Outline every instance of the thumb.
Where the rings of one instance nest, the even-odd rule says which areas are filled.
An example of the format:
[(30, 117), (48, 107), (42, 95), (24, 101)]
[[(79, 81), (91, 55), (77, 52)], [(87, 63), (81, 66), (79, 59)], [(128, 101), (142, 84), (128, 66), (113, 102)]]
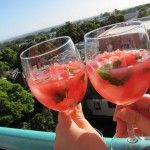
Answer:
[(91, 130), (93, 130), (93, 128), (90, 124), (85, 118), (82, 110), (82, 105), (80, 104), (78, 104), (74, 109), (72, 113), (71, 112), (71, 117), (75, 123), (76, 123), (78, 127), (84, 129), (88, 131)]
[(71, 139), (75, 139), (74, 140), (78, 139), (81, 134), (84, 133), (84, 130), (79, 128), (77, 125), (72, 119), (70, 115), (71, 114), (69, 114), (65, 112), (59, 112), (58, 119), (58, 126), (57, 124), (56, 130), (57, 136), (65, 137), (68, 136), (70, 140)]
[(120, 109), (117, 113), (116, 116), (122, 120), (129, 124), (133, 124), (131, 125), (135, 126), (145, 133), (146, 135), (150, 135), (150, 120), (142, 115), (138, 112), (137, 111), (126, 108), (122, 108), (124, 109)]
[(127, 137), (128, 136), (127, 133), (127, 127), (126, 122), (125, 122), (120, 119), (115, 120), (117, 121), (116, 130), (115, 136), (117, 137), (121, 137), (119, 138), (123, 137)]
[(71, 125), (72, 121), (70, 115), (66, 114), (68, 113), (63, 112), (59, 112), (58, 117), (58, 124), (60, 124), (62, 126), (69, 128)]
[(66, 132), (69, 133), (74, 133), (74, 131), (78, 130), (78, 126), (76, 124), (72, 119), (70, 115), (65, 112), (59, 112), (58, 117), (58, 123), (56, 129), (56, 131), (57, 133), (66, 134)]

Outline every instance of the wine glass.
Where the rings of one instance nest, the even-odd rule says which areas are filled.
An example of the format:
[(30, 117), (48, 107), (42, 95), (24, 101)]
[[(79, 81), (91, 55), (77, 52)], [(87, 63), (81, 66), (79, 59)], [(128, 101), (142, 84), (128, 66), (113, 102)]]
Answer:
[[(107, 100), (118, 105), (125, 107), (135, 102), (148, 90), (150, 83), (150, 52), (148, 48), (149, 46), (149, 39), (148, 34), (142, 22), (138, 21), (132, 21), (128, 22), (125, 22), (111, 25), (96, 29), (88, 33), (84, 36), (85, 42), (85, 55), (87, 70), (88, 75), (96, 91)], [(131, 124), (128, 124), (128, 138), (126, 142), (127, 149), (138, 149), (136, 148), (133, 147), (141, 140), (135, 136), (133, 128)], [(113, 137), (111, 148), (115, 150), (115, 149), (119, 149), (117, 141), (118, 143), (117, 137)]]
[(45, 106), (51, 109), (58, 111), (65, 111), (69, 110), (81, 101), (86, 91), (87, 85), (87, 77), (85, 71), (85, 67), (81, 60), (79, 53), (75, 47), (70, 37), (66, 36), (61, 37), (53, 38), (35, 45), (34, 45), (21, 53), (20, 56), (24, 74), (27, 81), (29, 87), (33, 95), (40, 102)]

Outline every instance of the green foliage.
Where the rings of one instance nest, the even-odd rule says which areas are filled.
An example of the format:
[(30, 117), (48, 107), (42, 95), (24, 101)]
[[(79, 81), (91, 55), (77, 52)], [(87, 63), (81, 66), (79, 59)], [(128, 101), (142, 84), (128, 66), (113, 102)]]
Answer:
[(55, 125), (55, 123), (53, 119), (53, 115), (50, 110), (49, 110), (45, 108), (42, 112), (43, 113), (37, 113), (31, 121), (31, 129), (34, 129), (46, 131), (54, 131), (56, 123)]
[(2, 79), (0, 79), (0, 125), (9, 126), (14, 125), (27, 114), (33, 111), (34, 102), (32, 97), (30, 93), (29, 93), (25, 90), (18, 84), (13, 84), (10, 82), (6, 80)]
[(116, 9), (112, 12), (114, 13), (111, 13), (109, 17), (108, 16), (107, 24), (112, 24), (120, 22), (123, 22), (124, 20), (124, 16), (122, 12)]
[(79, 40), (80, 42), (82, 38), (83, 40), (83, 34), (84, 34), (80, 27), (76, 24), (75, 23), (67, 22), (66, 21), (65, 25), (62, 26), (56, 29), (56, 36), (70, 36), (74, 42), (75, 43), (79, 42)]
[(81, 29), (84, 33), (85, 34), (90, 31), (100, 27), (100, 25), (101, 25), (99, 21), (95, 20), (91, 20), (93, 21), (87, 21), (81, 24), (80, 27)]
[(7, 73), (10, 69), (9, 65), (5, 62), (0, 61), (0, 78), (3, 77), (7, 77)]
[(147, 4), (141, 5), (140, 5), (132, 8), (126, 9), (122, 11), (123, 14), (128, 13), (130, 13), (138, 11), (141, 9), (145, 9), (150, 8), (150, 3)]
[(110, 16), (110, 13), (108, 12), (106, 12), (99, 15), (102, 17), (106, 17)]
[(84, 34), (90, 31), (91, 30), (95, 29), (99, 27), (100, 27), (100, 23), (98, 21), (94, 20), (92, 21), (87, 21), (81, 24), (74, 23), (68, 22), (64, 23), (66, 24), (56, 29), (56, 36), (70, 36), (72, 39), (74, 43), (79, 43), (77, 42), (83, 41)]
[(2, 48), (0, 51), (0, 61), (4, 62), (8, 62), (6, 63), (11, 67), (15, 66), (17, 62), (17, 56), (16, 52), (11, 49), (12, 48)]
[(147, 8), (142, 8), (139, 10), (138, 17), (138, 18), (145, 17), (150, 15), (150, 11), (149, 8), (145, 9)]
[(43, 32), (40, 33), (36, 36), (35, 41), (38, 43), (49, 39), (49, 38), (48, 34), (47, 34)]
[(40, 113), (35, 114), (35, 116), (28, 122), (24, 122), (23, 124), (23, 128), (36, 130), (47, 131), (55, 131), (56, 124), (53, 113), (48, 109), (47, 108), (43, 108), (43, 111)]

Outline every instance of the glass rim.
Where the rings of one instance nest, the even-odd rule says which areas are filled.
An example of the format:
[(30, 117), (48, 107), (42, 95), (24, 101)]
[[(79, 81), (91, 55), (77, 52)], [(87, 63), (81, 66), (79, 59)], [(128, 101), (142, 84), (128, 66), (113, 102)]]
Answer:
[[(130, 20), (132, 21), (121, 22), (108, 25), (101, 27), (98, 28), (88, 32), (84, 35), (84, 41), (85, 39), (92, 40), (97, 40), (101, 38), (99, 37), (88, 37), (89, 34), (90, 36), (90, 34), (95, 32), (99, 30), (101, 30), (105, 28), (117, 25), (125, 23), (135, 23), (133, 22), (138, 23), (139, 23), (144, 26), (145, 25), (141, 22), (143, 21), (137, 20)], [(135, 28), (137, 28), (136, 26)], [(132, 30), (132, 29), (131, 28), (131, 30)]]
[[(33, 45), (30, 47), (21, 52), (20, 57), (21, 60), (28, 60), (40, 57), (48, 54), (56, 51), (67, 45), (71, 40), (72, 39), (68, 36), (59, 36), (61, 37), (57, 37), (46, 40)], [(38, 54), (34, 56), (26, 57), (23, 56), (26, 52), (30, 50), (30, 49), (42, 44), (50, 41), (57, 40), (58, 39), (67, 39), (66, 43), (65, 41), (64, 44), (61, 45), (56, 48), (55, 48), (52, 50), (47, 52), (41, 53), (43, 54)]]

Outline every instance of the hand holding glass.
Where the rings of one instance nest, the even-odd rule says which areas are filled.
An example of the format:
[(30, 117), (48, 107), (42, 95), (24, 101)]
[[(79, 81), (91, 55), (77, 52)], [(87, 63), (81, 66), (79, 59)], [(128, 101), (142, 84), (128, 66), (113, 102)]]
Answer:
[[(150, 83), (150, 50), (148, 49), (149, 39), (148, 34), (142, 22), (138, 21), (131, 22), (124, 22), (119, 24), (115, 24), (103, 27), (90, 32), (85, 35), (85, 43), (86, 59), (87, 71), (90, 79), (97, 92), (109, 101), (110, 101), (116, 104), (125, 106), (131, 104), (135, 102), (148, 90)], [(128, 125), (128, 132), (129, 136), (128, 141), (130, 143), (135, 143), (139, 140), (134, 136), (134, 133), (132, 129), (132, 125)], [(116, 149), (114, 145), (112, 149)]]

